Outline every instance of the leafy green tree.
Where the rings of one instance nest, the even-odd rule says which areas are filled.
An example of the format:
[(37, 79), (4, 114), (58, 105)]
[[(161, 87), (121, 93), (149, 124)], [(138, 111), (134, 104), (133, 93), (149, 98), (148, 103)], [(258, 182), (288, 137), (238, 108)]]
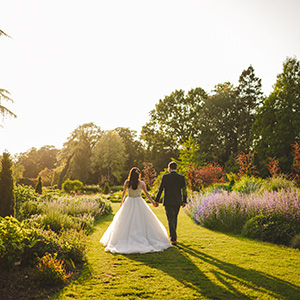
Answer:
[(75, 153), (73, 152), (68, 158), (63, 168), (59, 174), (58, 183), (57, 182), (58, 189), (62, 189), (62, 185), (67, 173), (69, 169), (71, 160), (73, 157)]
[(92, 150), (103, 134), (100, 128), (93, 123), (86, 123), (78, 127), (73, 131), (64, 144), (62, 149), (59, 155), (59, 163), (65, 163), (71, 155), (73, 157), (69, 163), (68, 173), (67, 176), (71, 179), (77, 179), (84, 183), (91, 183), (93, 175), (91, 166), (90, 161), (92, 153)]
[(148, 122), (142, 127), (141, 138), (145, 142), (148, 153), (148, 157), (145, 158), (149, 161), (153, 161), (155, 167), (160, 171), (166, 166), (172, 157), (178, 157), (178, 149), (181, 144), (191, 136), (194, 138), (198, 135), (200, 130), (199, 125), (199, 120), (201, 113), (202, 107), (207, 96), (206, 92), (201, 87), (188, 91), (187, 96), (183, 90), (176, 90), (162, 100), (160, 99), (158, 103), (150, 113), (150, 121)]
[(9, 215), (14, 216), (15, 214), (15, 209), (16, 203), (14, 191), (14, 184), (12, 170), (12, 161), (8, 152), (4, 152), (2, 158), (2, 168), (0, 174), (0, 216), (2, 217), (11, 216)]
[(191, 164), (195, 166), (196, 167), (205, 163), (206, 157), (207, 155), (201, 151), (199, 146), (191, 136), (190, 136), (187, 141), (184, 142), (179, 150), (179, 155), (178, 160), (176, 159), (171, 159), (176, 161), (178, 165), (178, 171), (182, 174), (186, 176), (190, 168)]
[(30, 178), (37, 178), (39, 173), (46, 168), (51, 169), (55, 168), (57, 163), (57, 156), (60, 151), (53, 146), (46, 145), (38, 149), (33, 147), (26, 152), (20, 153), (17, 157), (17, 164), (23, 165), (24, 169), (23, 176)]
[(277, 80), (274, 86), (274, 91), (266, 99), (263, 105), (259, 110), (252, 128), (253, 134), (253, 148), (257, 151), (262, 168), (260, 173), (264, 176), (268, 175), (266, 167), (269, 157), (275, 157), (279, 161), (279, 165), (282, 172), (287, 173), (291, 171), (293, 161), (292, 148), (293, 143), (300, 140), (300, 62), (295, 58), (287, 58), (283, 64), (283, 72), (277, 76)]
[(105, 133), (97, 143), (93, 149), (92, 153), (93, 153), (91, 160), (93, 165), (95, 169), (99, 170), (106, 180), (111, 183), (118, 182), (121, 180), (121, 174), (123, 170), (127, 159), (127, 155), (125, 147), (122, 139), (119, 135), (115, 130), (110, 130)]
[(119, 127), (114, 130), (119, 134), (124, 144), (127, 156), (127, 160), (124, 165), (124, 170), (122, 173), (122, 181), (124, 181), (127, 176), (130, 169), (135, 166), (139, 168), (141, 168), (143, 164), (145, 151), (143, 146), (141, 142), (137, 140), (137, 136), (136, 131), (132, 130), (129, 129), (129, 128)]
[(227, 82), (223, 84), (219, 84), (215, 87), (214, 94), (207, 98), (203, 106), (203, 112), (200, 120), (201, 134), (196, 142), (198, 143), (203, 151), (208, 154), (208, 160), (218, 162), (224, 165), (230, 157), (232, 155), (236, 154), (238, 149), (238, 113), (236, 108), (237, 96), (236, 88), (231, 83)]

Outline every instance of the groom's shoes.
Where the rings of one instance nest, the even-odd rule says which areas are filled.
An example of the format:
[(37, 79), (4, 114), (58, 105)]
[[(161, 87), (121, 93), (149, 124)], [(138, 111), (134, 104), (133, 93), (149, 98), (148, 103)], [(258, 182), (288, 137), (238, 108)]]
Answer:
[(175, 241), (171, 241), (171, 244), (174, 246), (178, 245), (177, 244), (177, 242)]

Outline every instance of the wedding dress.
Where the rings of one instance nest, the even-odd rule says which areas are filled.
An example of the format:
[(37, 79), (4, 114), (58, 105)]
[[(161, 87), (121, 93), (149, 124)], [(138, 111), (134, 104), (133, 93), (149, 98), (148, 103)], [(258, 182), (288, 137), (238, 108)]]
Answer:
[(141, 196), (142, 190), (139, 188), (135, 190), (128, 188), (128, 195), (123, 204), (114, 217), (112, 222), (100, 240), (103, 245), (106, 246), (105, 251), (109, 251), (113, 253), (131, 254), (132, 253), (145, 253), (162, 251), (172, 246), (169, 241), (167, 232), (165, 228)]

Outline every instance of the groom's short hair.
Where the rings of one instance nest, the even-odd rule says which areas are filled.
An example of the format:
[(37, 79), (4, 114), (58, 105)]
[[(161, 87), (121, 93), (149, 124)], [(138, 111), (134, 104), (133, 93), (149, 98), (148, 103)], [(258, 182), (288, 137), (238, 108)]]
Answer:
[(168, 169), (169, 168), (172, 170), (176, 170), (177, 168), (177, 163), (175, 161), (171, 161), (168, 165)]

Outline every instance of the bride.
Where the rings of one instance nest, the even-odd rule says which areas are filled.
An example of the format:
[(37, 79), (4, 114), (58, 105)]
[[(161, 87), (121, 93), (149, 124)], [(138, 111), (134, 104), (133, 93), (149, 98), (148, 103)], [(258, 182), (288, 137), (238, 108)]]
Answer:
[[(121, 203), (121, 207), (116, 214), (112, 222), (100, 240), (100, 242), (106, 247), (104, 251), (109, 251), (113, 253), (120, 253), (124, 254), (156, 252), (165, 250), (171, 246), (168, 237), (166, 229), (158, 219), (141, 196), (142, 190), (154, 207), (158, 207), (158, 203), (155, 203), (148, 192), (144, 182), (140, 180), (141, 176), (139, 168), (134, 167), (130, 171), (128, 178), (125, 182)], [(128, 197), (124, 200), (127, 190), (128, 192)]]

